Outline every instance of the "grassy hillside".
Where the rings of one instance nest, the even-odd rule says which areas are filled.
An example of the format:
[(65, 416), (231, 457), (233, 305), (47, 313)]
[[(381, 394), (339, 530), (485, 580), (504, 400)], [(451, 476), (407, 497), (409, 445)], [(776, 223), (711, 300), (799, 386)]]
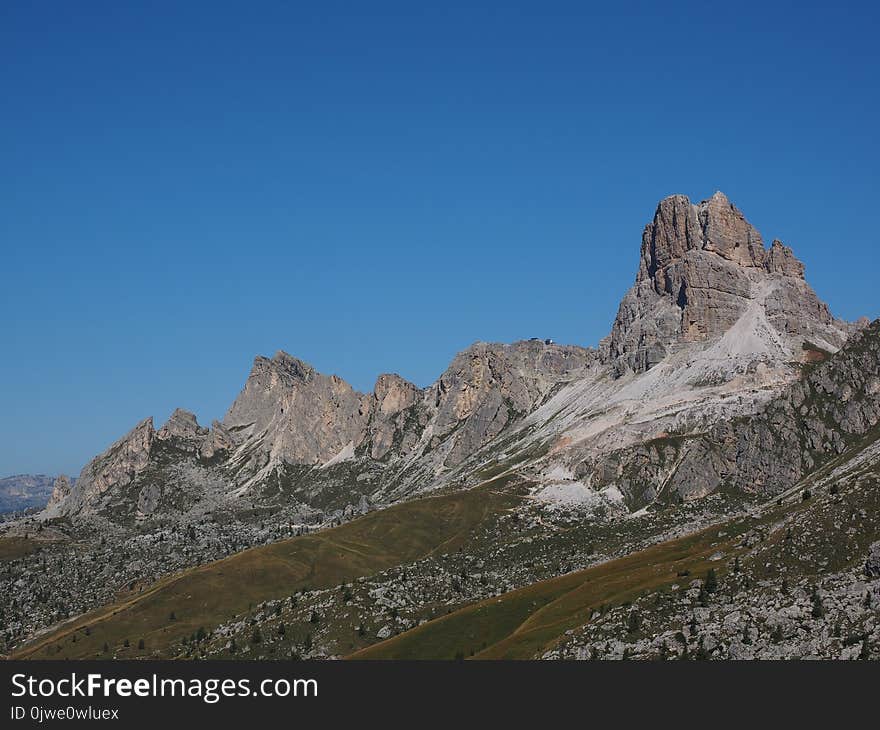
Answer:
[[(330, 587), (438, 552), (455, 551), (478, 525), (493, 513), (513, 507), (520, 497), (500, 489), (506, 480), (495, 479), (471, 491), (413, 501), (378, 511), (336, 528), (260, 547), (163, 579), (143, 590), (68, 623), (15, 651), (12, 658), (91, 658), (104, 655), (105, 643), (111, 656), (134, 657), (149, 655), (167, 655), (170, 645), (201, 628), (207, 630), (263, 601), (280, 598), (302, 589)], [(136, 647), (142, 638), (149, 650), (139, 651)]]
[(709, 558), (714, 552), (734, 550), (736, 537), (746, 523), (739, 521), (659, 544), (642, 551), (580, 571), (537, 583), (501, 596), (477, 603), (353, 654), (351, 659), (449, 659), (459, 656), (489, 659), (528, 659), (550, 647), (566, 630), (585, 624), (594, 612), (607, 606), (625, 603), (644, 591), (675, 582), (693, 580), (679, 575), (685, 572), (695, 577), (704, 575), (710, 567), (719, 568)]
[(0, 538), (0, 562), (8, 560), (12, 560), (37, 551), (42, 548), (42, 543), (38, 540), (16, 536), (5, 536)]

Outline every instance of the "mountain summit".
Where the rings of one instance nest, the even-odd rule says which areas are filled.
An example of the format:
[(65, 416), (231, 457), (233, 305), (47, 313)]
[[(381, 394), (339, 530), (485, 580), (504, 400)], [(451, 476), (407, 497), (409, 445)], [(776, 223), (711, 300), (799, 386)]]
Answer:
[(759, 348), (796, 356), (805, 337), (825, 349), (835, 351), (845, 340), (851, 329), (846, 323), (835, 320), (804, 279), (804, 267), (790, 249), (777, 240), (766, 250), (760, 234), (722, 192), (716, 192), (711, 198), (694, 205), (684, 195), (673, 195), (659, 202), (652, 222), (645, 227), (642, 237), (641, 256), (635, 284), (623, 298), (608, 343), (608, 353), (619, 373), (628, 370), (643, 372), (662, 360), (683, 343), (702, 341), (723, 335), (748, 315), (736, 335), (742, 339), (743, 354), (755, 354)]

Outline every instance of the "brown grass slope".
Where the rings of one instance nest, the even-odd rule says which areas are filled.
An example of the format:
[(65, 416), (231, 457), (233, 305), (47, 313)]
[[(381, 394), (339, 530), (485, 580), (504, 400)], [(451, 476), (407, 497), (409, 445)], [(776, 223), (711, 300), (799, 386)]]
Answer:
[[(259, 547), (163, 579), (136, 594), (68, 622), (14, 651), (11, 658), (75, 659), (102, 656), (105, 642), (114, 655), (128, 658), (142, 656), (174, 656), (173, 644), (203, 627), (206, 631), (249, 609), (252, 604), (287, 596), (305, 588), (326, 588), (430, 555), (455, 550), (484, 519), (494, 512), (512, 507), (519, 497), (497, 491), (500, 480), (493, 480), (473, 490), (413, 501), (370, 514), (336, 528)], [(134, 649), (143, 638), (147, 650)]]
[(682, 578), (677, 574), (687, 571), (694, 577), (700, 577), (717, 564), (709, 560), (711, 554), (719, 550), (732, 551), (735, 547), (738, 524), (729, 523), (655, 545), (641, 551), (579, 571), (536, 583), (500, 596), (479, 602), (353, 654), (350, 659), (449, 659), (459, 656), (487, 659), (530, 659), (550, 648), (568, 630), (588, 623), (593, 611), (607, 605), (619, 605), (631, 600), (641, 592), (691, 578)]

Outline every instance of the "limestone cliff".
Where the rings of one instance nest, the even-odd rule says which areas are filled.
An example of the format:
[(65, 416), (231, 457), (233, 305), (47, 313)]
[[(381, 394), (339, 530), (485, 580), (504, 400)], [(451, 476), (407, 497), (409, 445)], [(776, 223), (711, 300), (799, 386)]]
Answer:
[(770, 249), (765, 249), (760, 234), (722, 193), (716, 192), (710, 199), (694, 205), (683, 195), (670, 196), (659, 203), (652, 222), (643, 229), (640, 263), (635, 284), (623, 298), (604, 354), (619, 375), (627, 371), (644, 372), (685, 343), (721, 337), (743, 316), (752, 302), (759, 302), (762, 312), (779, 337), (780, 345), (794, 356), (800, 351), (801, 337), (808, 335), (822, 347), (834, 351), (844, 342), (850, 330), (847, 324), (835, 319), (804, 279), (804, 266), (787, 247), (775, 239)]

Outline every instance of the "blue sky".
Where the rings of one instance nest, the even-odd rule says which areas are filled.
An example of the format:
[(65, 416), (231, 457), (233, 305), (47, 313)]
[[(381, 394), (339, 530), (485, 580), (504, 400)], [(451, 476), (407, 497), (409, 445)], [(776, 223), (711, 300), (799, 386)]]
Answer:
[(380, 372), (395, 371), (423, 386), (437, 378), (454, 354), (476, 339), (503, 341), (539, 336), (590, 346), (607, 334), (620, 298), (635, 276), (641, 231), (660, 197), (681, 192), (697, 200), (723, 189), (765, 236), (783, 238), (806, 263), (809, 281), (838, 316), (880, 315), (876, 292), (878, 130), (878, 11), (875, 4), (837, 4), (832, 12), (783, 4), (555, 3), (529, 3), (229, 3), (5, 2), (0, 5), (0, 242), (3, 264), (0, 318), (0, 475), (22, 472), (73, 473), (141, 418), (152, 414), (159, 425), (177, 405), (195, 411), (203, 423), (222, 416), (244, 382), (254, 356), (284, 349), (366, 391)]

